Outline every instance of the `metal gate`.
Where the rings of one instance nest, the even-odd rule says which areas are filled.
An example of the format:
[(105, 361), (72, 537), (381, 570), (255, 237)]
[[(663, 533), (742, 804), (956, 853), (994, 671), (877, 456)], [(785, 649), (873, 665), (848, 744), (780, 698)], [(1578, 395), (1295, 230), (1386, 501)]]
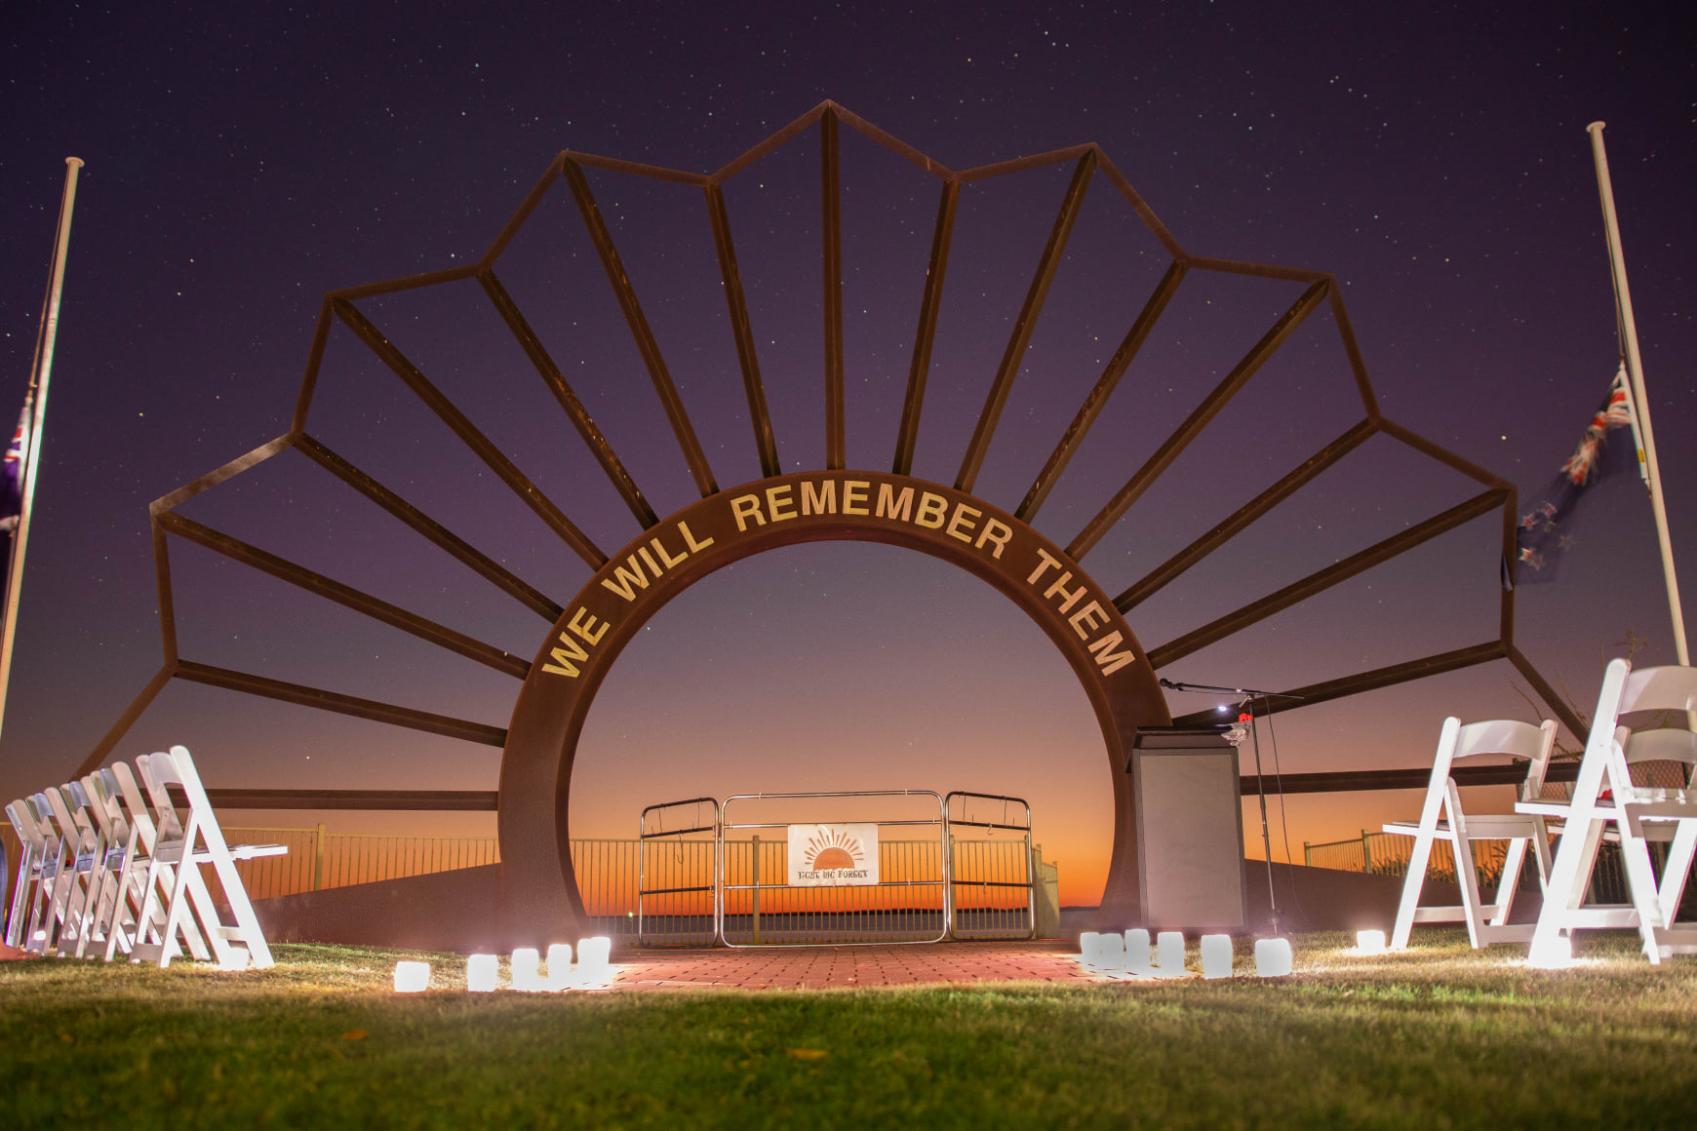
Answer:
[(638, 942), (650, 946), (712, 946), (720, 934), (719, 862), (720, 844), (720, 804), (715, 798), (701, 797), (646, 807), (640, 814), (638, 880)]
[[(642, 945), (764, 947), (941, 942), (945, 939), (1024, 939), (1036, 935), (1036, 876), (1030, 807), (1022, 798), (960, 791), (891, 790), (739, 794), (720, 803), (709, 796), (651, 806), (642, 811), (639, 844), (638, 940)], [(857, 853), (870, 877), (863, 883), (792, 883), (791, 830), (800, 835), (845, 837), (842, 847)], [(797, 820), (795, 810), (809, 803), (825, 810), (812, 821)], [(891, 814), (889, 802), (909, 801), (908, 815)], [(956, 830), (972, 830), (984, 835), (959, 837)], [(779, 812), (744, 813), (761, 807)]]
[[(895, 790), (804, 793), (764, 793), (735, 795), (725, 800), (721, 825), (721, 941), (733, 947), (940, 942), (948, 936), (949, 898), (946, 807), (942, 796), (930, 790)], [(871, 825), (877, 830), (877, 883), (848, 886), (801, 886), (790, 884), (789, 829), (823, 823), (788, 820), (733, 820), (733, 805), (769, 802), (839, 802), (854, 798), (853, 817), (834, 814), (829, 825)], [(922, 817), (873, 816), (857, 808), (874, 798), (926, 798), (936, 813)], [(884, 829), (901, 829), (900, 839), (886, 839)]]
[[(949, 832), (950, 936), (959, 939), (1034, 938), (1037, 931), (1036, 898), (1036, 869), (1029, 804), (1022, 798), (954, 790), (945, 797), (945, 814)], [(954, 831), (963, 828), (985, 831), (984, 839), (961, 839)]]

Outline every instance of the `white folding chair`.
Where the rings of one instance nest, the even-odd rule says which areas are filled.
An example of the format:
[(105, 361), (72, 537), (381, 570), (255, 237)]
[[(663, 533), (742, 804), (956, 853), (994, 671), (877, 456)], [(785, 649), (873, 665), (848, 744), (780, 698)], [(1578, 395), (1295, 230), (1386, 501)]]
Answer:
[(74, 795), (62, 787), (49, 787), (38, 794), (38, 803), (56, 829), (64, 849), (49, 902), (47, 948), (60, 957), (85, 955), (99, 866), (104, 857), (104, 845)]
[(34, 892), (30, 900), (23, 935), (23, 948), (43, 956), (53, 949), (57, 938), (59, 919), (56, 909), (60, 898), (64, 893), (61, 878), (69, 867), (74, 867), (75, 842), (68, 843), (52, 820), (45, 795), (38, 792), (23, 799), (23, 813), (32, 818), (40, 834), (42, 847)]
[(111, 915), (116, 887), (112, 869), (122, 856), (122, 846), (114, 843), (112, 837), (113, 830), (104, 808), (103, 799), (90, 786), (91, 777), (69, 783), (60, 788), (59, 795), (66, 803), (85, 845), (92, 836), (93, 852), (79, 858), (79, 873), (84, 885), (80, 903), (75, 909), (76, 957), (88, 957), (88, 944), (103, 944), (108, 938), (106, 930)]
[[(1532, 926), (1507, 924), (1529, 845), (1533, 849), (1541, 885), (1546, 880), (1550, 861), (1543, 816), (1515, 814), (1467, 814), (1451, 770), (1455, 762), (1471, 758), (1503, 755), (1527, 761), (1526, 777), (1519, 794), (1524, 799), (1540, 795), (1556, 737), (1556, 723), (1547, 719), (1539, 726), (1513, 720), (1491, 720), (1464, 725), (1453, 716), (1444, 720), (1419, 821), (1385, 823), (1384, 832), (1414, 838), (1390, 946), (1393, 950), (1406, 948), (1414, 923), (1465, 922), (1473, 948), (1496, 942), (1528, 940)], [(1433, 843), (1440, 839), (1451, 845), (1461, 905), (1419, 907), (1418, 901), (1427, 875)], [(1501, 875), (1490, 904), (1482, 902), (1471, 846), (1476, 841), (1507, 841)]]
[(20, 947), (27, 939), (26, 927), (41, 884), (44, 864), (49, 854), (50, 833), (37, 821), (33, 807), (28, 799), (20, 799), (7, 804), (5, 813), (19, 841), (19, 859), (16, 865), (3, 941), (10, 947)]
[[(175, 889), (178, 865), (156, 861), (154, 854), (160, 835), (152, 806), (128, 763), (116, 762), (110, 768), (119, 803), (136, 838), (136, 849), (119, 873), (119, 898), (135, 901), (137, 929), (129, 953), (132, 961), (157, 960), (161, 951), (169, 951), (171, 958), (181, 954), (184, 948), (193, 959), (203, 962), (214, 957), (194, 916), (185, 917), (176, 927), (176, 937), (166, 936), (166, 906), (170, 892)], [(190, 898), (201, 899), (204, 884), (190, 886)], [(208, 907), (211, 903), (210, 893), (203, 894)], [(177, 821), (173, 807), (170, 821)]]
[[(158, 965), (167, 966), (173, 953), (169, 944), (187, 917), (197, 917), (220, 965), (230, 968), (273, 966), (271, 953), (235, 865), (236, 860), (286, 854), (285, 845), (243, 845), (231, 852), (188, 750), (174, 745), (169, 752), (149, 755), (137, 760), (143, 779), (153, 801), (157, 835), (151, 858), (142, 919), (148, 918), (157, 888), (153, 877), (160, 864), (176, 864), (178, 869), (165, 906), (164, 944), (159, 948)], [(211, 864), (236, 923), (224, 924), (199, 869), (202, 864)], [(186, 821), (179, 819), (168, 788), (180, 785), (189, 803)], [(145, 948), (138, 946), (134, 953), (141, 956)]]
[[(83, 778), (81, 785), (96, 826), (107, 846), (100, 878), (100, 894), (95, 936), (105, 940), (104, 959), (110, 962), (120, 950), (127, 956), (140, 937), (140, 916), (143, 894), (132, 878), (139, 879), (136, 863), (145, 861), (138, 823), (126, 815), (116, 770), (102, 769)], [(163, 929), (163, 914), (155, 915), (155, 926)]]
[[(1553, 952), (1558, 938), (1579, 928), (1636, 926), (1647, 958), (1654, 965), (1670, 954), (1697, 952), (1697, 924), (1676, 925), (1675, 919), (1697, 848), (1697, 790), (1692, 787), (1692, 771), (1697, 765), (1697, 736), (1689, 727), (1697, 706), (1697, 668), (1672, 666), (1636, 670), (1620, 658), (1608, 664), (1571, 802), (1526, 801), (1516, 805), (1519, 812), (1566, 818), (1532, 945), (1533, 958)], [(1620, 907), (1583, 906), (1600, 842), (1612, 830), (1619, 838), (1631, 903)], [(1632, 779), (1632, 767), (1652, 760), (1684, 765), (1684, 787), (1667, 788), (1638, 785)], [(1683, 715), (1687, 725), (1636, 730), (1620, 725), (1620, 716), (1652, 711)], [(1663, 838), (1671, 824), (1672, 837), (1661, 880), (1656, 879), (1646, 840)]]

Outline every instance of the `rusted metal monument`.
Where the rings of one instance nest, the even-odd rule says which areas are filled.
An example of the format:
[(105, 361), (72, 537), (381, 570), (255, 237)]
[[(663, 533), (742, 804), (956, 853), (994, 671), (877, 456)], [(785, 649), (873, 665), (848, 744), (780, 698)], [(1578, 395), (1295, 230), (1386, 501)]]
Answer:
[[(557, 155), (480, 260), (450, 269), (336, 291), (324, 298), (290, 431), (161, 498), (150, 508), (165, 656), (161, 668), (77, 770), (83, 774), (104, 760), (168, 681), (179, 679), (496, 747), (503, 751), (498, 792), (226, 790), (224, 800), (268, 808), (498, 809), (502, 856), (499, 903), (511, 921), (574, 929), (584, 917), (566, 842), (574, 750), (598, 688), (621, 651), (655, 612), (706, 574), (750, 555), (806, 541), (862, 540), (904, 547), (948, 561), (996, 587), (1035, 620), (1076, 673), (1099, 720), (1115, 799), (1115, 833), (1102, 913), (1122, 923), (1138, 921), (1136, 838), (1126, 755), (1137, 727), (1203, 721), (1206, 711), (1174, 720), (1155, 678), (1159, 669), (1493, 510), (1501, 514), (1503, 560), (1513, 560), (1517, 511), (1512, 484), (1382, 416), (1335, 280), (1327, 273), (1201, 257), (1185, 250), (1095, 143), (967, 169), (950, 169), (832, 102), (826, 101), (711, 174), (668, 169), (568, 150)], [(522, 681), (506, 729), (198, 662), (178, 652), (168, 548), (173, 537), (183, 539)], [(530, 662), (179, 514), (178, 506), (291, 448), (320, 466), (550, 624)], [(1327, 306), (1358, 391), (1362, 418), (1124, 591), (1112, 595), (1082, 567), (1092, 549), (1308, 317)], [(329, 331), (340, 321), (595, 573), (574, 597), (560, 605), (313, 436), (307, 424)], [(1370, 438), (1381, 434), (1477, 482), (1473, 497), (1150, 650), (1140, 644), (1124, 616)], [(603, 551), (361, 311), (363, 299), (468, 279), (475, 280), (637, 522), (635, 538), (612, 555)], [(1010, 510), (974, 495), (975, 486), (1090, 183), (1100, 177), (1161, 243), (1171, 260), (1023, 497)], [(574, 202), (701, 498), (673, 514), (658, 516), (497, 274), (503, 254), (547, 193), (564, 191)], [(588, 168), (699, 189), (711, 231), (763, 479), (730, 487), (718, 483), (586, 174)], [(839, 133), (854, 130), (935, 178), (939, 197), (896, 440), (887, 468), (845, 467), (844, 350)], [(1205, 271), (1299, 282), (1306, 289), (1064, 546), (1039, 534), (1031, 524), (1185, 278)], [(1071, 177), (951, 485), (911, 475), (962, 186), (1042, 166), (1071, 167)], [(809, 130), (817, 132), (822, 220), (824, 467), (783, 472), (725, 199), (725, 185), (759, 159)], [(1571, 712), (1515, 646), (1513, 587), (1504, 585), (1497, 625), (1473, 645), (1290, 690), (1304, 706), (1499, 659), (1507, 659), (1570, 727), (1580, 729)], [(1369, 771), (1333, 787), (1369, 788)], [(1296, 701), (1262, 700), (1261, 709), (1287, 709)]]

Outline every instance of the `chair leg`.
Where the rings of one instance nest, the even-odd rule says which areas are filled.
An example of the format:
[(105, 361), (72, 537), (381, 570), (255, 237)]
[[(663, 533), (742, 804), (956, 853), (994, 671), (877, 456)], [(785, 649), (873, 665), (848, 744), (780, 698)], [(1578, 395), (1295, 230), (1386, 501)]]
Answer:
[(19, 943), (19, 934), (24, 916), (24, 909), (28, 903), (27, 896), (34, 873), (35, 858), (31, 848), (25, 845), (21, 851), (21, 858), (15, 887), (11, 895), (10, 906), (3, 940), (7, 946), (17, 947)]
[(1648, 850), (1639, 821), (1628, 812), (1618, 824), (1622, 857), (1627, 877), (1629, 894), (1637, 915), (1639, 932), (1642, 938), (1645, 955), (1651, 965), (1659, 965), (1661, 958), (1657, 931), (1662, 926), (1658, 903), (1658, 888)]
[(1507, 923), (1522, 875), (1528, 842), (1526, 838), (1516, 838), (1511, 840), (1505, 852), (1502, 870), (1493, 897), (1497, 910), (1491, 921), (1491, 926), (1500, 927)]
[(1417, 832), (1411, 851), (1389, 949), (1398, 950), (1405, 949), (1408, 945), (1415, 914), (1428, 866), (1433, 834), (1432, 830), (1423, 827)]
[(1697, 854), (1697, 820), (1687, 819), (1679, 822), (1665, 862), (1658, 897), (1659, 907), (1663, 924), (1671, 928), (1677, 920), (1685, 889), (1688, 884), (1694, 858)]
[(1453, 830), (1449, 837), (1454, 858), (1457, 883), (1460, 891), (1470, 943), (1472, 949), (1480, 949), (1484, 943), (1482, 905), (1477, 876), (1467, 842)]

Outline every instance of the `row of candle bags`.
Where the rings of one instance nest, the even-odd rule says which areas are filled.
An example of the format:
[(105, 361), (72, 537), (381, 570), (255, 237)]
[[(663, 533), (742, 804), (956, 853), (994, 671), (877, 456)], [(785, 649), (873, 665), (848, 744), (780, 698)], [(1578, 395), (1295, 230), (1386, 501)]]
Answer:
[[(559, 992), (571, 989), (598, 988), (611, 984), (611, 938), (598, 936), (578, 940), (575, 965), (570, 944), (553, 944), (546, 949), (546, 962), (538, 948), (527, 947), (514, 950), (510, 956), (508, 989), (526, 992)], [(500, 988), (500, 963), (497, 955), (481, 953), (468, 956), (465, 973), (467, 992), (492, 992)], [(396, 992), (421, 992), (430, 988), (430, 964), (422, 961), (401, 961), (396, 964), (393, 986)]]
[[(1101, 972), (1133, 974), (1148, 977), (1181, 977), (1186, 975), (1186, 938), (1180, 931), (1161, 931), (1154, 936), (1152, 946), (1150, 932), (1142, 927), (1118, 932), (1083, 932), (1080, 937), (1080, 963)], [(1205, 934), (1200, 938), (1199, 948), (1203, 977), (1210, 979), (1231, 977), (1234, 971), (1232, 938), (1225, 934)], [(1282, 938), (1256, 939), (1254, 951), (1255, 973), (1261, 977), (1280, 977), (1292, 973), (1293, 957), (1290, 941)]]

